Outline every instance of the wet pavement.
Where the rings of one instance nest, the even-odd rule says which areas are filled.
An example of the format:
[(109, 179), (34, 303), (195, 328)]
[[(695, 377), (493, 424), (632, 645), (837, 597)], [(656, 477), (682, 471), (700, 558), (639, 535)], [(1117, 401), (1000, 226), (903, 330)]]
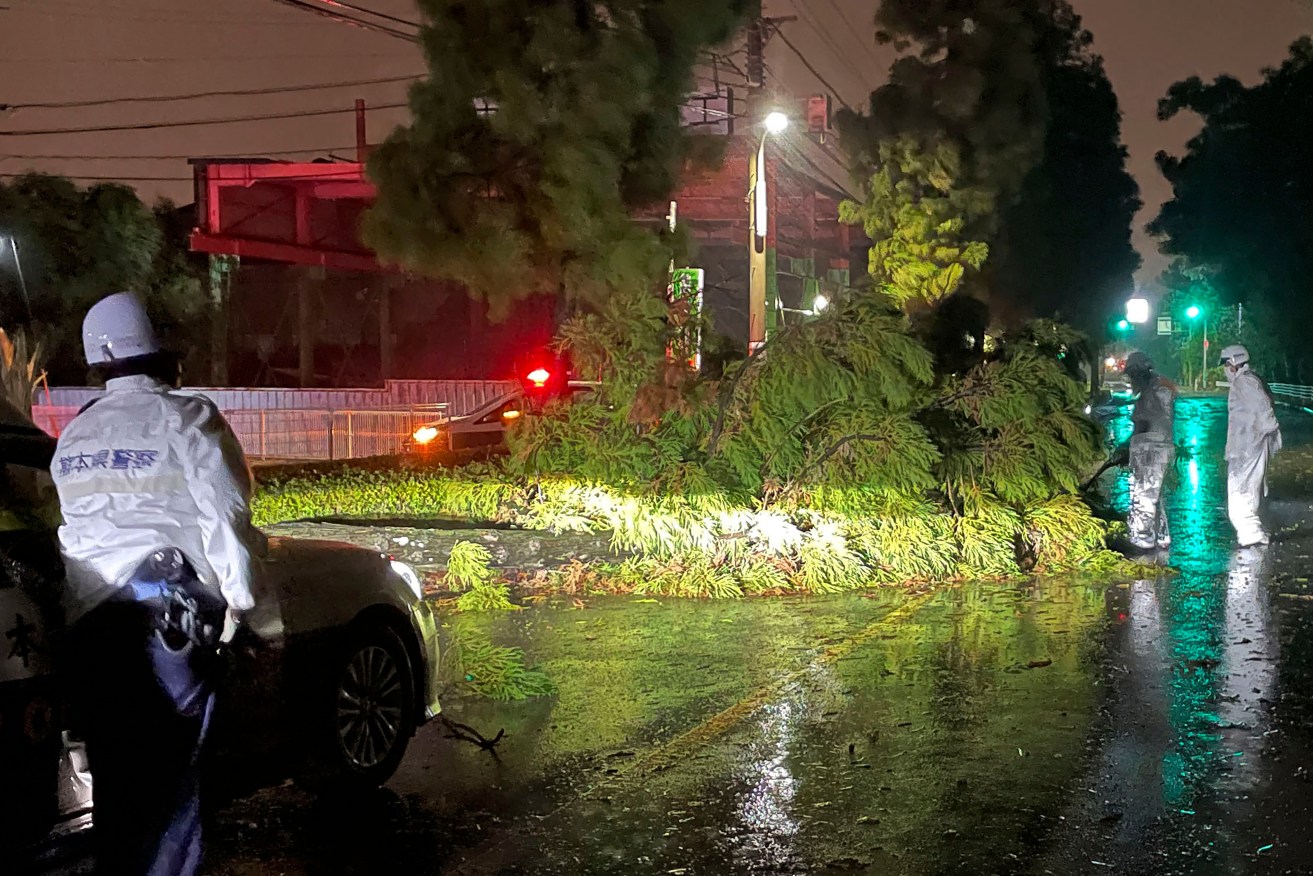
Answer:
[[(1121, 584), (1072, 580), (966, 585), (922, 593), (882, 590), (863, 596), (706, 602), (615, 597), (547, 602), (484, 620), (497, 640), (521, 645), (560, 686), (554, 698), (521, 703), (447, 702), (452, 717), (488, 731), (507, 730), (495, 758), (430, 726), (421, 731), (394, 781), (375, 795), (345, 804), (318, 803), (292, 786), (267, 790), (224, 810), (212, 837), (209, 872), (223, 874), (449, 873), (453, 874), (1140, 873), (1313, 873), (1313, 583), (1313, 517), (1305, 500), (1272, 502), (1280, 540), (1267, 550), (1234, 552), (1225, 514), (1221, 454), (1226, 410), (1219, 400), (1182, 400), (1178, 414), (1179, 480), (1170, 490), (1176, 575)], [(1288, 444), (1313, 444), (1313, 417), (1286, 418)], [(1108, 476), (1114, 504), (1124, 502), (1124, 476)]]

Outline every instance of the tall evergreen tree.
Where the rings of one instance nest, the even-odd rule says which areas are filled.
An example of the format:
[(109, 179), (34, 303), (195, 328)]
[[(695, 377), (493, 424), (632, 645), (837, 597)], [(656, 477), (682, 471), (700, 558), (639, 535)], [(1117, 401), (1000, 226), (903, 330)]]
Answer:
[(1246, 328), (1255, 328), (1264, 342), (1255, 346), (1255, 356), (1272, 376), (1303, 383), (1313, 379), (1313, 361), (1304, 327), (1313, 319), (1313, 217), (1307, 206), (1313, 199), (1313, 173), (1307, 160), (1307, 145), (1313, 137), (1313, 117), (1306, 111), (1313, 100), (1313, 40), (1306, 37), (1295, 42), (1282, 65), (1265, 71), (1262, 81), (1249, 88), (1228, 75), (1206, 84), (1196, 77), (1175, 84), (1159, 105), (1159, 117), (1165, 120), (1192, 111), (1203, 120), (1202, 131), (1189, 142), (1185, 156), (1158, 155), (1159, 167), (1173, 187), (1173, 197), (1149, 226), (1165, 253), (1210, 272), (1211, 283), (1223, 305), (1245, 304)]
[(1127, 152), (1120, 138), (1121, 111), (1101, 58), (1091, 50), (1093, 37), (1065, 0), (1053, 0), (1041, 25), (1037, 48), (1048, 113), (1041, 158), (1026, 176), (1016, 197), (1003, 205), (988, 276), (993, 301), (1013, 314), (1061, 318), (1094, 337), (1102, 337), (1106, 321), (1130, 295), (1140, 259), (1131, 242), (1131, 225), (1141, 205), (1136, 182), (1126, 169)]
[[(983, 276), (971, 276), (984, 259), (973, 260), (959, 282), (965, 291), (990, 301), (997, 319), (1061, 315), (1089, 331), (1112, 300), (1127, 293), (1138, 260), (1130, 244), (1130, 222), (1139, 205), (1136, 186), (1125, 170), (1125, 151), (1120, 142), (1120, 111), (1099, 57), (1091, 52), (1092, 38), (1066, 0), (933, 0), (884, 0), (876, 19), (877, 38), (909, 52), (894, 64), (889, 83), (872, 94), (870, 115), (845, 114), (839, 119), (865, 187), (863, 208), (848, 215), (861, 220), (887, 209), (881, 179), (890, 169), (883, 157), (895, 137), (915, 137), (926, 157), (947, 150), (956, 155), (954, 187), (962, 233), (978, 245), (988, 245), (990, 260)], [(925, 233), (908, 224), (891, 232), (867, 221), (867, 230), (877, 242), (870, 269), (879, 283), (890, 275), (885, 238), (919, 234), (924, 252), (943, 254), (939, 232)], [(895, 215), (918, 210), (918, 199), (903, 196)]]
[[(946, 139), (960, 152), (962, 186), (987, 189), (997, 198), (1009, 198), (1040, 154), (1047, 102), (1036, 52), (1041, 36), (1040, 0), (1019, 3), (1010, 0), (883, 0), (875, 17), (877, 40), (905, 51), (891, 69), (888, 83), (871, 94), (869, 114), (841, 113), (840, 122), (846, 147), (853, 153), (864, 180), (879, 162), (879, 144), (891, 137), (911, 134), (934, 145)], [(989, 214), (973, 217), (988, 224)]]
[(425, 274), (459, 281), (498, 311), (530, 293), (563, 292), (597, 303), (621, 286), (648, 286), (669, 258), (656, 235), (630, 221), (630, 207), (662, 199), (671, 189), (690, 140), (680, 125), (680, 107), (693, 85), (693, 70), (699, 51), (728, 37), (753, 4), (750, 0), (606, 0), (545, 3), (534, 0), (420, 0), (425, 20), (421, 43), (431, 75), (411, 90), (412, 123), (395, 131), (371, 156), (370, 175), (379, 185), (379, 200), (366, 222), (365, 238), (384, 259)]

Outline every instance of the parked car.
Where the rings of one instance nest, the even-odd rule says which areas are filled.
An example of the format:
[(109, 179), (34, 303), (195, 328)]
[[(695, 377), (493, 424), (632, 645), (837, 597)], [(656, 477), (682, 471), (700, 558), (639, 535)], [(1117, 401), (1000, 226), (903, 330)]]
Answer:
[[(504, 448), (506, 444), (506, 431), (509, 423), (531, 413), (535, 406), (531, 404), (530, 389), (517, 388), (491, 399), (466, 415), (447, 418), (438, 418), (420, 425), (402, 445), (406, 453), (424, 453)], [(599, 384), (587, 381), (569, 380), (552, 400), (567, 402), (594, 391)]]
[[(247, 792), (295, 776), (315, 789), (349, 791), (381, 785), (395, 772), (417, 727), (439, 714), (437, 626), (414, 569), (377, 552), (322, 540), (270, 539), (263, 594), (226, 654), (224, 694), (214, 716), (210, 783), (220, 796)], [(56, 666), (62, 628), (58, 611), (58, 555), (53, 531), (0, 533), (0, 544), (0, 647), (0, 708), (0, 761), (10, 808), (24, 816), (21, 822), (0, 822), (0, 846), (25, 846), (92, 809), (93, 793), (83, 751), (70, 729), (69, 713), (59, 701)], [(24, 504), (14, 490), (15, 474), (48, 468), (54, 442), (5, 404), (0, 407), (0, 462), (5, 509)], [(10, 764), (25, 764), (22, 774), (9, 771)]]

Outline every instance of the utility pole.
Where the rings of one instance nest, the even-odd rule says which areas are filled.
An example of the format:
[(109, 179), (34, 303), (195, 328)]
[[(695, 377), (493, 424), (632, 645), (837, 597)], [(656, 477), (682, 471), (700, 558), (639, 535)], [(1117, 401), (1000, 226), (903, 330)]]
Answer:
[[(778, 308), (778, 276), (776, 266), (775, 239), (768, 217), (773, 211), (771, 177), (765, 157), (766, 133), (764, 129), (761, 138), (749, 158), (749, 194), (748, 198), (749, 224), (749, 299), (748, 306), (749, 326), (748, 337), (750, 354), (762, 345), (775, 325)], [(797, 21), (796, 15), (770, 18), (758, 17), (749, 24), (747, 32), (748, 126), (753, 133), (764, 122), (765, 67), (764, 51), (770, 32), (780, 24)], [(747, 148), (753, 148), (750, 134)]]
[(209, 258), (209, 284), (211, 312), (210, 361), (210, 384), (215, 387), (227, 386), (229, 381), (228, 360), (229, 318), (232, 282), (232, 278), (239, 265), (238, 256), (212, 254)]

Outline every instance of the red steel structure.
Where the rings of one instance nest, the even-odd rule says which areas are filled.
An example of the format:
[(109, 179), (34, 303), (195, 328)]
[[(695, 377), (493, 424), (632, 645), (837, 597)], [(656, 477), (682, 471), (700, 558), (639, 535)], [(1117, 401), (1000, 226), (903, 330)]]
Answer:
[[(214, 311), (211, 384), (226, 385), (233, 273), (238, 262), (265, 266), (294, 266), (296, 270), (267, 281), (259, 294), (245, 296), (237, 311), (269, 305), (267, 299), (282, 298), (288, 312), (295, 303), (298, 383), (306, 387), (325, 382), (316, 372), (315, 347), (326, 316), (333, 316), (342, 295), (327, 302), (324, 291), (338, 274), (371, 287), (371, 313), (339, 316), (360, 332), (364, 324), (377, 325), (378, 372), (384, 377), (506, 377), (501, 373), (394, 373), (394, 310), (407, 312), (402, 331), (418, 319), (429, 318), (448, 333), (454, 318), (471, 354), (492, 343), (534, 343), (553, 334), (553, 305), (542, 301), (526, 309), (517, 333), (487, 323), (481, 304), (455, 305), (464, 292), (448, 284), (430, 284), (426, 299), (412, 288), (424, 284), (383, 263), (359, 238), (361, 219), (377, 195), (365, 172), (366, 147), (361, 136), (354, 161), (285, 162), (266, 159), (193, 159), (197, 222), (190, 241), (191, 250), (211, 256), (211, 292)], [(771, 325), (804, 314), (819, 294), (830, 296), (850, 282), (849, 266), (863, 235), (837, 222), (837, 203), (850, 195), (843, 163), (834, 151), (823, 97), (800, 102), (799, 124), (786, 141), (768, 143), (764, 178), (770, 203), (768, 289)], [(758, 142), (757, 130), (723, 130), (727, 143), (726, 162), (717, 170), (690, 172), (676, 196), (678, 221), (689, 229), (698, 245), (697, 266), (706, 268), (708, 308), (719, 332), (733, 338), (748, 338), (748, 156)], [(666, 204), (637, 214), (638, 221), (660, 222)], [(445, 312), (429, 304), (444, 295), (450, 300)], [(295, 286), (295, 302), (283, 293)]]

